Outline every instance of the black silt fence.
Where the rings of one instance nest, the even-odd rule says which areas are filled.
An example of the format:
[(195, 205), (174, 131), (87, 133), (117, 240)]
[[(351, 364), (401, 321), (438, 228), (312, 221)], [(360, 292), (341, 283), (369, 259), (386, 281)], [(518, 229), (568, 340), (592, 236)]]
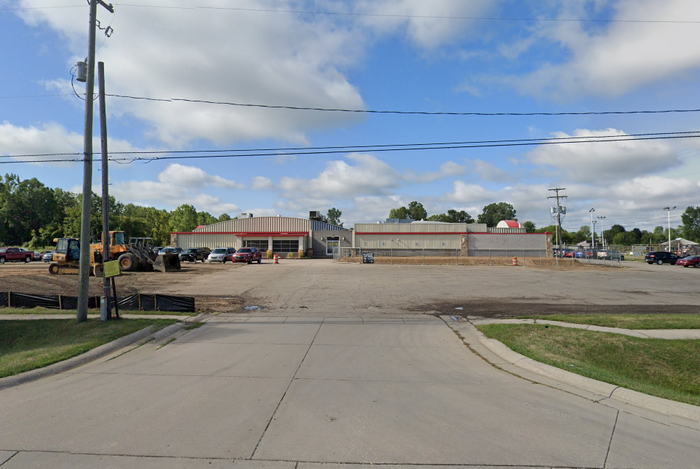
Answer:
[[(178, 312), (195, 312), (195, 299), (191, 297), (151, 294), (137, 294), (118, 298), (118, 304), (121, 309), (149, 311)], [(77, 308), (77, 298), (72, 296), (56, 295), (41, 295), (12, 292), (0, 292), (0, 307), (30, 308), (39, 307), (54, 309), (69, 310)], [(100, 308), (100, 297), (90, 296), (88, 300), (88, 307), (92, 309)]]

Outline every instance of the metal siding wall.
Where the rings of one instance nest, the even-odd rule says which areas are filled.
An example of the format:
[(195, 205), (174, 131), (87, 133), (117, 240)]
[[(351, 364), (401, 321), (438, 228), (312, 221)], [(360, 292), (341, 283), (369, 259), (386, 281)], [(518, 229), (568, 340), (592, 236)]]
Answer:
[(237, 248), (241, 247), (240, 238), (234, 235), (222, 235), (194, 234), (179, 234), (177, 237), (177, 242), (176, 247), (180, 247), (184, 249), (204, 247), (211, 249), (222, 247), (232, 247)]
[(541, 234), (474, 234), (469, 236), (469, 255), (472, 256), (521, 256), (544, 257), (547, 252), (547, 235)]
[(356, 234), (355, 247), (359, 248), (382, 249), (460, 249), (461, 235), (457, 234), (451, 235), (450, 234), (444, 235), (439, 234), (433, 235), (366, 235)]
[(196, 230), (198, 232), (308, 232), (311, 227), (310, 220), (306, 219), (287, 217), (255, 217), (251, 218), (244, 218), (233, 220), (229, 220), (208, 225)]
[(436, 223), (381, 223), (377, 224), (355, 224), (355, 232), (388, 233), (419, 233), (464, 232), (468, 231), (468, 224), (458, 223), (448, 223), (444, 224)]

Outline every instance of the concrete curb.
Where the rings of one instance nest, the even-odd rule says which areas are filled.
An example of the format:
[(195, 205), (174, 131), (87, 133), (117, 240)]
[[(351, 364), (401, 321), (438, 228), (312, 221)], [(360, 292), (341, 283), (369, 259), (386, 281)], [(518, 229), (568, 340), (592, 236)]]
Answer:
[(54, 375), (60, 373), (73, 369), (95, 360), (103, 357), (123, 348), (134, 344), (138, 342), (143, 343), (153, 340), (159, 341), (168, 336), (176, 333), (183, 329), (187, 324), (183, 322), (179, 322), (153, 332), (154, 326), (148, 326), (140, 330), (133, 333), (97, 347), (74, 357), (49, 365), (45, 367), (27, 371), (16, 375), (0, 378), (0, 390), (6, 388), (37, 380), (46, 376)]
[(700, 329), (629, 329), (583, 324), (541, 319), (474, 319), (470, 321), (475, 325), (496, 324), (541, 324), (600, 332), (614, 333), (639, 338), (648, 338), (674, 340), (692, 339), (690, 340), (700, 339)]
[(506, 363), (515, 366), (561, 383), (601, 397), (598, 402), (609, 400), (619, 402), (666, 415), (690, 420), (700, 423), (700, 407), (646, 394), (583, 376), (546, 364), (531, 359), (514, 351), (501, 342), (487, 337), (471, 323), (466, 321), (455, 322), (450, 316), (441, 316), (446, 324), (452, 329), (460, 334), (465, 342), (470, 345), (476, 345), (469, 342), (469, 338), (476, 338), (480, 344)]

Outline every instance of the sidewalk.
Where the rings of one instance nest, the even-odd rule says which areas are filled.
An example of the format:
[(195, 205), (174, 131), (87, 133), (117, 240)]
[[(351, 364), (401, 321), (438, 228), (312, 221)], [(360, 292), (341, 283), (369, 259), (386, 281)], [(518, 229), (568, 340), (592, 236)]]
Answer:
[[(0, 314), (0, 320), (27, 320), (50, 319), (76, 319), (76, 314)], [(200, 315), (180, 315), (158, 314), (120, 314), (120, 317), (126, 319), (170, 319), (188, 322), (194, 321), (192, 320)], [(101, 315), (97, 314), (88, 314), (88, 319), (99, 319)]]
[(468, 318), (474, 326), (489, 324), (542, 324), (568, 328), (581, 329), (599, 332), (604, 332), (613, 333), (640, 338), (671, 339), (700, 339), (700, 329), (651, 329), (639, 330), (598, 326), (594, 325), (570, 323), (557, 321), (538, 319), (476, 319)]

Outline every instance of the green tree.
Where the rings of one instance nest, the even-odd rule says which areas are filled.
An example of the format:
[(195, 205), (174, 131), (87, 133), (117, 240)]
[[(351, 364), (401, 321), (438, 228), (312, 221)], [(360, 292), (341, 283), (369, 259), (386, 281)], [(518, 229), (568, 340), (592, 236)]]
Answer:
[(427, 219), (427, 212), (421, 202), (413, 201), (408, 204), (408, 207), (402, 207), (391, 209), (388, 218), (400, 219), (423, 220)]
[(327, 222), (331, 224), (343, 227), (343, 223), (339, 220), (342, 215), (342, 211), (336, 208), (332, 207), (327, 211), (326, 218)]
[(427, 212), (422, 203), (415, 201), (411, 201), (408, 206), (408, 212), (409, 218), (416, 221), (421, 220), (425, 220), (427, 217)]
[(231, 220), (231, 216), (225, 212), (218, 217), (218, 221), (220, 222), (223, 221), (227, 221)]
[(188, 232), (193, 230), (198, 224), (198, 215), (196, 210), (192, 205), (186, 204), (181, 205), (172, 212), (170, 218), (170, 230), (173, 232)]
[(536, 226), (534, 222), (530, 221), (524, 221), (526, 222), (522, 223), (522, 227), (525, 228), (527, 233), (531, 233), (535, 232), (536, 228)]
[(682, 214), (681, 219), (683, 223), (683, 236), (687, 239), (694, 241), (700, 241), (700, 206), (691, 206), (686, 208), (685, 212)]
[(402, 206), (402, 207), (391, 209), (389, 213), (389, 217), (387, 218), (396, 219), (408, 219), (410, 218), (409, 213), (407, 208)]
[(488, 226), (492, 227), (496, 226), (499, 221), (504, 220), (517, 220), (516, 215), (516, 211), (511, 204), (504, 202), (497, 203), (492, 203), (484, 207), (481, 214), (478, 217), (478, 223), (484, 223)]
[(432, 215), (426, 218), (429, 221), (434, 221), (452, 223), (473, 223), (474, 219), (467, 212), (463, 210), (458, 210), (450, 209), (445, 213)]

